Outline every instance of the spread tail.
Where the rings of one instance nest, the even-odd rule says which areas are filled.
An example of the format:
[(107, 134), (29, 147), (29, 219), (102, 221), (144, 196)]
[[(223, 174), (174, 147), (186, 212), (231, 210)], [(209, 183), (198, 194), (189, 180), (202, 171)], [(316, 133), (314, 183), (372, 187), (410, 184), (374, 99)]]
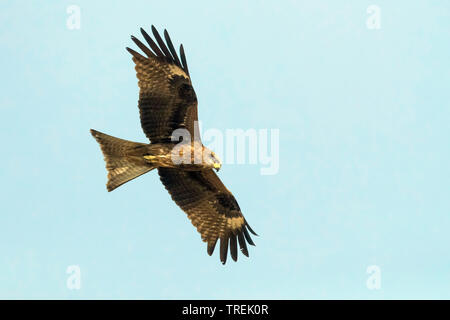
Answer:
[(96, 139), (100, 146), (103, 153), (106, 164), (106, 168), (108, 172), (107, 190), (111, 191), (125, 183), (133, 179), (154, 169), (155, 167), (150, 165), (142, 158), (136, 156), (128, 155), (130, 151), (136, 148), (136, 147), (145, 146), (145, 144), (134, 142), (113, 137), (95, 130), (90, 129), (92, 136)]

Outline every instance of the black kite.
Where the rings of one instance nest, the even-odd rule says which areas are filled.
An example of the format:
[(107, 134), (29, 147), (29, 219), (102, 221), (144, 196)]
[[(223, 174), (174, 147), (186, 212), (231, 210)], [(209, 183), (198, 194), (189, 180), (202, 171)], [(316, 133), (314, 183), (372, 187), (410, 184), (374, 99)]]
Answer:
[[(131, 38), (147, 57), (129, 48), (125, 48), (133, 55), (140, 91), (138, 104), (142, 129), (150, 141), (150, 144), (138, 143), (119, 139), (91, 129), (92, 134), (99, 144), (104, 156), (108, 173), (107, 191), (111, 191), (129, 181), (156, 168), (162, 182), (174, 201), (186, 214), (201, 235), (203, 241), (207, 243), (207, 253), (212, 255), (217, 242), (220, 238), (220, 260), (225, 264), (229, 247), (232, 260), (237, 261), (238, 252), (237, 247), (238, 243), (243, 255), (248, 256), (247, 242), (254, 246), (249, 231), (256, 235), (246, 221), (234, 196), (224, 185), (212, 169), (220, 170), (221, 164), (219, 158), (211, 151), (202, 145), (198, 133), (197, 97), (192, 86), (183, 46), (180, 46), (180, 59), (166, 30), (164, 31), (165, 43), (153, 25), (152, 30), (156, 42), (141, 28), (142, 34), (150, 48), (133, 36)], [(182, 141), (190, 154), (189, 162), (174, 162), (172, 158), (174, 147), (181, 143), (173, 140), (173, 132), (177, 129), (186, 129), (192, 141)], [(201, 153), (200, 161), (195, 157)]]

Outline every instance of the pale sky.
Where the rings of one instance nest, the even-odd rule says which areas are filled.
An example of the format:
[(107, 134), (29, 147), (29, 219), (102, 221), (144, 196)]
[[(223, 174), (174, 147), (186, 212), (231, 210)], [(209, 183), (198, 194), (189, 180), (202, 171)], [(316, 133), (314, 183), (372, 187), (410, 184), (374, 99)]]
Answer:
[[(306, 299), (450, 298), (450, 255), (449, 153), (450, 9), (449, 1), (192, 1), (4, 1), (0, 2), (1, 135), (2, 139), (0, 227), (0, 298), (117, 299)], [(153, 171), (109, 193), (105, 190), (106, 172), (98, 145), (89, 133), (91, 128), (128, 140), (147, 142), (139, 124), (137, 81), (133, 64), (125, 46), (135, 47), (129, 35), (139, 36), (139, 27), (149, 30), (153, 23), (160, 31), (167, 28), (176, 47), (183, 42), (192, 79), (199, 102), (199, 114), (203, 129), (224, 132), (229, 129), (279, 130), (279, 171), (273, 175), (261, 175), (262, 164), (224, 164), (219, 174), (226, 186), (233, 192), (245, 216), (259, 237), (253, 237), (257, 247), (250, 247), (250, 259), (240, 255), (236, 264), (230, 258), (225, 266), (220, 263), (217, 250), (210, 258), (196, 230), (168, 194)], [(66, 272), (72, 265), (80, 269), (80, 289), (68, 289)], [(80, 9), (80, 28), (68, 29), (68, 6), (75, 5)], [(378, 286), (366, 286), (374, 269), (379, 273)]]

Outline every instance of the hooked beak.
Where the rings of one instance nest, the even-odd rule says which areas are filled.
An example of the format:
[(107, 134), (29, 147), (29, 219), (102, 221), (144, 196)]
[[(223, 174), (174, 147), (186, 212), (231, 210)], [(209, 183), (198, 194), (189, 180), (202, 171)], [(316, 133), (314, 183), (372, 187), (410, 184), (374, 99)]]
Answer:
[(214, 169), (218, 172), (220, 170), (221, 166), (221, 164), (219, 163), (214, 163), (214, 166), (213, 164)]

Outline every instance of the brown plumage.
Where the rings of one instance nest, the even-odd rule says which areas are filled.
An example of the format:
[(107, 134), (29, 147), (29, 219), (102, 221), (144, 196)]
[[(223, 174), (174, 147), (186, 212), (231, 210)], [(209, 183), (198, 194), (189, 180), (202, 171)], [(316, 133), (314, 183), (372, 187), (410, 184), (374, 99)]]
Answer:
[[(107, 190), (111, 191), (123, 184), (157, 167), (161, 181), (179, 207), (183, 210), (201, 235), (202, 240), (207, 243), (207, 253), (211, 256), (218, 241), (220, 248), (220, 260), (225, 264), (229, 249), (232, 260), (237, 261), (238, 253), (238, 244), (242, 253), (248, 257), (247, 243), (254, 245), (249, 232), (255, 234), (246, 221), (234, 196), (223, 184), (213, 169), (219, 170), (221, 163), (214, 153), (201, 144), (198, 127), (197, 99), (190, 78), (183, 46), (181, 45), (179, 58), (167, 31), (164, 31), (164, 41), (152, 25), (152, 32), (156, 42), (141, 28), (141, 32), (149, 47), (133, 36), (131, 38), (147, 57), (130, 48), (126, 48), (133, 55), (140, 90), (138, 103), (142, 128), (151, 144), (137, 143), (113, 137), (91, 129), (91, 133), (100, 145), (104, 156), (108, 173)], [(177, 163), (173, 161), (173, 149), (181, 143), (187, 147), (186, 152), (190, 157), (190, 163)], [(176, 129), (186, 129), (190, 136), (190, 141), (174, 140), (172, 134)], [(195, 155), (198, 151), (201, 156), (199, 163)]]

